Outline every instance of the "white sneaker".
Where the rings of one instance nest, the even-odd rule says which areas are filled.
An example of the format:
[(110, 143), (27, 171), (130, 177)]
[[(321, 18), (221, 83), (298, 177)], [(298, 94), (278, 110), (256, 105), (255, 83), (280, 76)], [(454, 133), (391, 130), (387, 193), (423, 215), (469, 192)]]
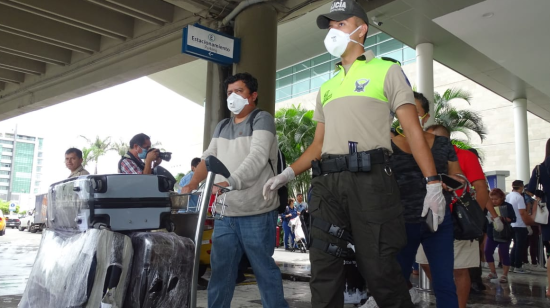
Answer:
[(421, 301), (421, 297), (416, 288), (410, 288), (409, 291), (412, 303), (415, 305), (419, 304)]
[(370, 297), (369, 297), (365, 304), (358, 308), (379, 308), (376, 302), (372, 296)]

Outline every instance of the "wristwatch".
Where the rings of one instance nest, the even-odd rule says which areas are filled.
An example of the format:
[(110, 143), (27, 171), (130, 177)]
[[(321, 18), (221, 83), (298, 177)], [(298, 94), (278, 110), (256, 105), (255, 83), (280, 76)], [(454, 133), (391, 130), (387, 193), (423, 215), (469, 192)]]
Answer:
[(426, 184), (432, 181), (440, 181), (441, 183), (441, 176), (439, 175), (432, 175), (434, 176), (430, 176), (426, 177), (423, 179), (425, 184)]

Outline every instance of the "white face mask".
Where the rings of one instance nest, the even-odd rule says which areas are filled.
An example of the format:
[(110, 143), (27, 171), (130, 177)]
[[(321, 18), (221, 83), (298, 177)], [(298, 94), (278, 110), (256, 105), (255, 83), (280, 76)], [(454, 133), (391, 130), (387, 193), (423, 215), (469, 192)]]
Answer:
[(227, 103), (228, 109), (232, 112), (237, 115), (242, 111), (245, 106), (249, 104), (248, 99), (246, 99), (233, 92), (227, 99)]
[(423, 122), (424, 118), (429, 114), (427, 113), (423, 116), (419, 116), (419, 120), (421, 128), (424, 128), (424, 124)]
[(325, 46), (328, 52), (332, 55), (336, 57), (340, 57), (345, 51), (349, 42), (353, 42), (362, 45), (362, 44), (354, 40), (351, 40), (350, 36), (362, 27), (360, 26), (349, 34), (337, 29), (331, 28), (328, 33), (324, 41)]

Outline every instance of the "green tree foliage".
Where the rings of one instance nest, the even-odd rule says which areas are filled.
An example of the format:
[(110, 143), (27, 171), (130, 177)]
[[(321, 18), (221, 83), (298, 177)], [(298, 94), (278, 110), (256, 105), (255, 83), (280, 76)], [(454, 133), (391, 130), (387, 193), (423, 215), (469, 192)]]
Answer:
[(80, 137), (84, 138), (89, 144), (88, 148), (92, 149), (91, 150), (92, 156), (91, 161), (92, 159), (95, 163), (95, 173), (93, 174), (97, 174), (97, 170), (98, 162), (100, 157), (105, 155), (110, 148), (111, 140), (110, 142), (110, 137), (109, 137), (102, 139), (98, 136), (93, 140), (81, 135)]
[[(304, 109), (300, 105), (294, 106), (287, 108), (283, 108), (277, 111), (275, 115), (276, 130), (280, 149), (284, 155), (288, 165), (296, 161), (305, 150), (313, 141), (316, 127), (316, 123), (313, 119), (313, 111)], [(289, 195), (293, 197), (299, 193), (306, 194), (310, 186), (311, 180), (311, 176), (309, 172), (305, 172), (295, 178), (296, 179), (288, 184), (289, 190)]]
[(93, 157), (93, 153), (91, 148), (84, 147), (82, 150), (82, 154), (83, 158), (82, 167), (85, 169), (89, 162), (94, 160)]
[[(459, 148), (464, 149), (472, 148), (471, 139), (473, 135), (477, 135), (483, 143), (487, 135), (487, 131), (484, 125), (481, 115), (475, 111), (469, 110), (459, 110), (452, 106), (451, 102), (456, 99), (462, 99), (471, 105), (472, 96), (470, 92), (460, 89), (453, 88), (447, 90), (442, 94), (434, 92), (434, 104), (435, 116), (432, 115), (434, 119), (434, 123), (447, 127), (451, 133), (462, 133), (466, 136), (467, 140), (452, 138), (451, 142)], [(392, 128), (397, 128), (400, 124), (396, 118), (392, 124)], [(476, 149), (481, 156), (483, 155), (481, 149)]]

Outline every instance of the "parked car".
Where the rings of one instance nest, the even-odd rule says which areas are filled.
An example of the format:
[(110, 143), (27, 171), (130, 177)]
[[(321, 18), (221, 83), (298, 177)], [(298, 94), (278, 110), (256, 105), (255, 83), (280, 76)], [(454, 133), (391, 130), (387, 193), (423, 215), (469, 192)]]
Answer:
[(3, 213), (4, 212), (0, 211), (0, 236), (3, 236), (5, 234), (6, 226), (6, 218)]
[(24, 231), (26, 228), (29, 232), (34, 221), (34, 216), (32, 212), (25, 216), (20, 216), (20, 220), (21, 222), (19, 227), (19, 231)]
[(11, 216), (13, 217), (8, 217), (6, 223), (6, 227), (11, 227), (12, 229), (19, 228), (19, 227), (21, 223), (20, 219), (16, 216)]

